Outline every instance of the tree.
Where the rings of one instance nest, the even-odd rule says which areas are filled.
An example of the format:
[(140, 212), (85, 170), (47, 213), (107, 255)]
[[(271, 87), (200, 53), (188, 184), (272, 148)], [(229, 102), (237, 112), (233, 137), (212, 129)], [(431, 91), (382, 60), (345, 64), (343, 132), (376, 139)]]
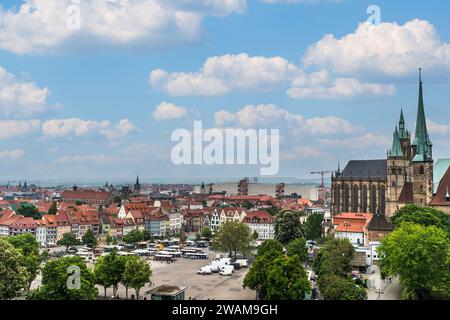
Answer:
[(320, 241), (322, 239), (323, 235), (323, 225), (324, 215), (322, 214), (311, 214), (307, 219), (304, 226), (305, 232), (305, 238), (308, 240)]
[(334, 275), (344, 277), (348, 276), (352, 272), (352, 267), (351, 263), (353, 259), (354, 252), (354, 248), (352, 244), (346, 239), (334, 239), (327, 242), (324, 247), (320, 249), (317, 255), (313, 264), (313, 268), (315, 272), (319, 277), (323, 275)]
[(47, 262), (42, 272), (42, 285), (34, 292), (29, 295), (27, 299), (34, 300), (95, 300), (98, 294), (93, 275), (84, 262), (81, 257), (64, 257)]
[(263, 299), (267, 299), (269, 288), (268, 278), (267, 275), (267, 271), (274, 260), (284, 256), (283, 251), (283, 247), (281, 243), (276, 240), (268, 240), (258, 247), (256, 256), (255, 260), (244, 279), (243, 286), (245, 288), (249, 288), (257, 291), (259, 296)]
[(450, 221), (447, 214), (437, 209), (430, 207), (418, 207), (414, 205), (407, 205), (399, 210), (393, 217), (392, 220), (394, 227), (398, 228), (402, 223), (407, 222), (418, 224), (426, 227), (429, 226), (435, 226), (440, 228), (444, 230), (450, 234)]
[(249, 210), (254, 207), (253, 206), (248, 200), (245, 200), (242, 205), (242, 207), (246, 209), (247, 210)]
[(275, 227), (275, 238), (283, 244), (287, 244), (293, 240), (302, 237), (303, 233), (302, 226), (300, 222), (300, 218), (301, 214), (299, 212), (286, 210), (279, 213), (276, 220)]
[(350, 278), (346, 278), (334, 275), (325, 275), (320, 277), (318, 281), (319, 291), (320, 289), (321, 294), (325, 300), (367, 300), (367, 294), (365, 289), (355, 284), (355, 282)]
[(143, 232), (142, 230), (143, 237), (143, 241), (149, 241), (153, 238), (152, 237), (149, 231), (145, 230)]
[(54, 201), (48, 211), (48, 214), (51, 215), (56, 215), (58, 211), (57, 208), (57, 203), (55, 202)]
[(298, 256), (294, 255), (295, 256), (281, 256), (271, 262), (267, 266), (266, 274), (267, 278), (267, 289), (265, 298), (271, 300), (302, 300), (305, 298), (305, 294), (311, 292), (311, 288), (306, 271), (305, 271)]
[(213, 237), (213, 235), (211, 229), (206, 227), (207, 228), (203, 228), (201, 235), (204, 238), (208, 239), (212, 239)]
[(139, 257), (135, 256), (126, 257), (125, 268), (123, 273), (122, 282), (126, 289), (126, 299), (128, 299), (128, 288), (134, 288), (136, 295), (136, 299), (139, 300), (139, 294), (142, 287), (149, 283), (152, 275), (152, 271), (148, 263), (144, 260)]
[(381, 258), (381, 268), (384, 274), (392, 276), (399, 276), (401, 285), (404, 289), (403, 294), (405, 299), (418, 300), (423, 300), (433, 298), (435, 290), (443, 292), (450, 290), (450, 285), (448, 281), (442, 288), (443, 281), (450, 278), (450, 271), (449, 267), (450, 255), (450, 245), (448, 234), (442, 229), (435, 226), (425, 226), (407, 222), (403, 222), (398, 228), (387, 237), (383, 239), (378, 251)]
[(125, 258), (117, 255), (117, 250), (113, 250), (110, 254), (98, 258), (94, 265), (94, 274), (96, 283), (104, 287), (104, 295), (106, 298), (106, 291), (107, 287), (112, 287), (113, 291), (113, 295), (116, 296), (118, 286), (122, 279), (125, 268)]
[(87, 232), (83, 235), (82, 240), (83, 244), (89, 247), (94, 248), (97, 246), (98, 242), (96, 237), (95, 236), (94, 232), (90, 229), (86, 231)]
[(7, 237), (6, 240), (16, 249), (21, 253), (21, 257), (22, 263), (26, 270), (26, 277), (27, 281), (26, 284), (25, 289), (29, 290), (31, 284), (37, 276), (40, 266), (41, 261), (41, 257), (39, 253), (39, 244), (36, 239), (32, 234), (24, 234), (17, 236), (11, 237)]
[(21, 289), (25, 288), (27, 284), (27, 272), (25, 268), (22, 264), (22, 257), (21, 253), (5, 240), (0, 239), (0, 300), (9, 300), (16, 297)]
[(303, 238), (299, 238), (290, 242), (287, 247), (287, 255), (292, 257), (293, 256), (298, 256), (300, 260), (300, 261), (305, 262), (308, 258), (308, 251), (306, 246), (306, 242)]
[(79, 245), (80, 242), (76, 238), (72, 232), (68, 232), (68, 233), (63, 234), (62, 239), (57, 242), (57, 245), (64, 246), (66, 247), (66, 252), (70, 246), (74, 246)]
[(255, 230), (254, 229), (252, 236), (252, 240), (256, 241), (257, 240), (259, 239), (259, 235), (257, 231)]
[(38, 220), (42, 219), (42, 216), (38, 209), (33, 205), (26, 203), (22, 203), (19, 208), (16, 210), (17, 214), (22, 215), (25, 217), (30, 217), (36, 220)]
[(234, 254), (234, 258), (236, 259), (237, 253), (240, 252), (244, 254), (248, 252), (250, 246), (252, 241), (252, 233), (250, 228), (245, 224), (240, 222), (234, 221), (226, 221), (221, 225), (219, 230), (216, 234), (213, 242), (213, 246), (216, 250), (220, 250)]
[(133, 230), (128, 233), (128, 234), (123, 237), (123, 241), (128, 244), (135, 244), (144, 240), (144, 235), (140, 230), (136, 229)]
[(106, 244), (109, 245), (113, 242), (113, 237), (109, 234), (107, 234), (105, 240)]

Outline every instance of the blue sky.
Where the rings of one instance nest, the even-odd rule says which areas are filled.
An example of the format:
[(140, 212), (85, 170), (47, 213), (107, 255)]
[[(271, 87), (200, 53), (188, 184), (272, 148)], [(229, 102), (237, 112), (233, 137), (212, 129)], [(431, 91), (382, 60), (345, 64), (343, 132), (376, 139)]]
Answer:
[[(405, 112), (408, 128), (414, 132), (417, 103), (417, 68), (423, 67), (426, 110), (436, 157), (450, 157), (450, 112), (446, 112), (450, 95), (450, 22), (446, 16), (450, 5), (441, 1), (320, 1), (288, 1), (234, 0), (227, 1), (179, 0), (81, 1), (81, 28), (67, 31), (67, 10), (73, 3), (69, 0), (55, 2), (50, 0), (18, 1), (2, 1), (0, 15), (0, 181), (110, 181), (119, 182), (132, 181), (138, 171), (145, 182), (175, 180), (206, 180), (258, 175), (260, 166), (174, 166), (170, 161), (171, 133), (178, 128), (192, 129), (194, 120), (202, 120), (205, 127), (279, 128), (281, 135), (281, 162), (278, 177), (311, 178), (309, 171), (335, 169), (339, 160), (342, 164), (351, 159), (384, 158), (391, 142), (392, 133), (402, 106)], [(374, 3), (381, 9), (381, 25), (360, 25), (370, 16), (365, 11)], [(26, 10), (27, 5), (34, 5), (31, 11)]]

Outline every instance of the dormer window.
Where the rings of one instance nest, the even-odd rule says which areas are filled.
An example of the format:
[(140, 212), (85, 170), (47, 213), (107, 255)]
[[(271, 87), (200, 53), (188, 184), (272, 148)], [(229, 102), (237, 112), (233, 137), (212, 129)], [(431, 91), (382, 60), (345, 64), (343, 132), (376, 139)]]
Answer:
[(447, 186), (446, 199), (447, 202), (450, 202), (450, 199), (449, 186)]

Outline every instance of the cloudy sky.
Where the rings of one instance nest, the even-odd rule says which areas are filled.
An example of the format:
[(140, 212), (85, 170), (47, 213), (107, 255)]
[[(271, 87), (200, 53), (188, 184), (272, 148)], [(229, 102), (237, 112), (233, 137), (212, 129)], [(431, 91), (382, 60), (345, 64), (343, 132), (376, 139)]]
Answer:
[(367, 9), (374, 1), (349, 0), (152, 0), (2, 0), (0, 8), (0, 181), (106, 181), (121, 182), (132, 181), (138, 171), (145, 182), (182, 178), (203, 180), (259, 175), (259, 166), (174, 166), (170, 160), (172, 131), (179, 128), (192, 129), (194, 120), (202, 120), (204, 128), (254, 128), (281, 129), (281, 162), (278, 177), (310, 178), (310, 170), (331, 170), (351, 159), (384, 158), (391, 143), (393, 130), (403, 106), (409, 130), (414, 131), (417, 104), (418, 68), (422, 67), (428, 121), (436, 158), (450, 156), (450, 22), (447, 15), (450, 4), (440, 1), (377, 1), (381, 14), (381, 25), (369, 23)]

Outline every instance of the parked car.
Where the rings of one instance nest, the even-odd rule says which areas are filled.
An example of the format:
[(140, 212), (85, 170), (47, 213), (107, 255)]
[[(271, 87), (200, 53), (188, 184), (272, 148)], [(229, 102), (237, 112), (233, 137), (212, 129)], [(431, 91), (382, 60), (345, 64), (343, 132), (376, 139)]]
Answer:
[(223, 276), (231, 276), (233, 273), (234, 268), (231, 266), (227, 266), (225, 267), (221, 270), (219, 274)]
[(239, 264), (241, 268), (245, 268), (249, 266), (248, 260), (246, 259), (239, 259), (234, 262)]
[(207, 266), (200, 268), (197, 272), (197, 274), (206, 275), (208, 275), (212, 273), (211, 267)]

